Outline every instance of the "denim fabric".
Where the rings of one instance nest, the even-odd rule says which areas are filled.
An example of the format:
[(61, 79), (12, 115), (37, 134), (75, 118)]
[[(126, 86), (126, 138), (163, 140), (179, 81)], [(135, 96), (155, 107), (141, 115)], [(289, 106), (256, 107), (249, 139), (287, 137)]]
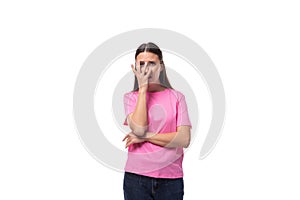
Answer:
[(184, 191), (184, 187), (183, 178), (170, 179), (162, 178), (154, 178), (135, 174), (131, 173), (125, 172), (124, 177), (123, 187), (124, 193), (124, 199), (127, 200), (183, 200)]

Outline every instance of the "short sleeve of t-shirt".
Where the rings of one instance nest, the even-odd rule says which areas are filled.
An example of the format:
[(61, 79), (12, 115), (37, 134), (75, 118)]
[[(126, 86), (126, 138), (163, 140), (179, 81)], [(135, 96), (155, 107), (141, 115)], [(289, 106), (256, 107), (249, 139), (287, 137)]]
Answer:
[(125, 115), (126, 117), (124, 121), (123, 125), (128, 125), (127, 121), (127, 117), (130, 113), (134, 112), (136, 105), (136, 101), (137, 101), (134, 94), (131, 92), (125, 94), (123, 99), (124, 103)]
[(177, 107), (176, 122), (176, 126), (188, 126), (192, 127), (189, 117), (187, 104), (186, 103), (185, 96), (180, 93), (181, 95), (179, 96), (181, 96), (178, 101)]

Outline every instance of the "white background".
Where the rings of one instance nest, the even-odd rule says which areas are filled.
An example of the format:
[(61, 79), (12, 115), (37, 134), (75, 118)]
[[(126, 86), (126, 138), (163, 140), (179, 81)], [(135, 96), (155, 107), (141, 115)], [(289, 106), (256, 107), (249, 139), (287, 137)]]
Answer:
[(0, 199), (122, 199), (122, 184), (123, 174), (105, 167), (92, 158), (80, 142), (73, 119), (72, 106), (73, 91), (76, 77), (85, 59), (98, 45), (117, 34), (139, 28), (160, 28), (169, 29), (183, 34), (195, 41), (206, 51), (216, 65), (224, 84), (226, 96), (226, 119), (221, 138), (212, 153), (205, 160), (198, 160), (200, 146), (193, 145), (184, 160), (185, 180), (185, 199), (201, 199), (210, 200), (229, 199), (233, 200), (248, 199), (299, 199), (300, 171), (299, 154), (300, 150), (299, 139), (300, 100), (299, 89), (299, 54), (300, 50), (299, 7), (296, 0), (276, 1), (257, 0), (249, 1), (160, 1), (50, 1), (1, 1), (0, 6), (1, 35), (0, 42), (0, 134), (0, 152), (1, 156), (0, 173)]

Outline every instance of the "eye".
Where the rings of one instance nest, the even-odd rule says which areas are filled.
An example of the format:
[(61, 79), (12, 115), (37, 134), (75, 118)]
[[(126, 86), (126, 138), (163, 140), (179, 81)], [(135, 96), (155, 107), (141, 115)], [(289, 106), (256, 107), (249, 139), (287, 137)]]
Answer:
[(143, 61), (140, 62), (140, 67), (143, 67), (145, 64), (145, 62)]
[(157, 65), (156, 64), (155, 62), (149, 62), (149, 67), (153, 67)]

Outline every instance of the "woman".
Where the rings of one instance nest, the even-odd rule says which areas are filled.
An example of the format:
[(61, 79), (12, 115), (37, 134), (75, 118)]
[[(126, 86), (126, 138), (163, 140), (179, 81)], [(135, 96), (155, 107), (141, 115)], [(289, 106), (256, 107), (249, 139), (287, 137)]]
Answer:
[(123, 187), (125, 200), (144, 200), (153, 199), (168, 200), (183, 199), (184, 192), (182, 162), (183, 158), (183, 148), (189, 147), (190, 137), (190, 130), (192, 126), (188, 115), (188, 111), (184, 95), (180, 92), (172, 88), (168, 80), (161, 50), (153, 43), (144, 43), (137, 48), (135, 55), (135, 66), (131, 65), (135, 78), (134, 87), (133, 91), (129, 92), (124, 95), (124, 105), (126, 118), (123, 125), (129, 125), (131, 132), (124, 137), (123, 141), (126, 141), (126, 149), (128, 146), (128, 157), (125, 168), (124, 182)]

